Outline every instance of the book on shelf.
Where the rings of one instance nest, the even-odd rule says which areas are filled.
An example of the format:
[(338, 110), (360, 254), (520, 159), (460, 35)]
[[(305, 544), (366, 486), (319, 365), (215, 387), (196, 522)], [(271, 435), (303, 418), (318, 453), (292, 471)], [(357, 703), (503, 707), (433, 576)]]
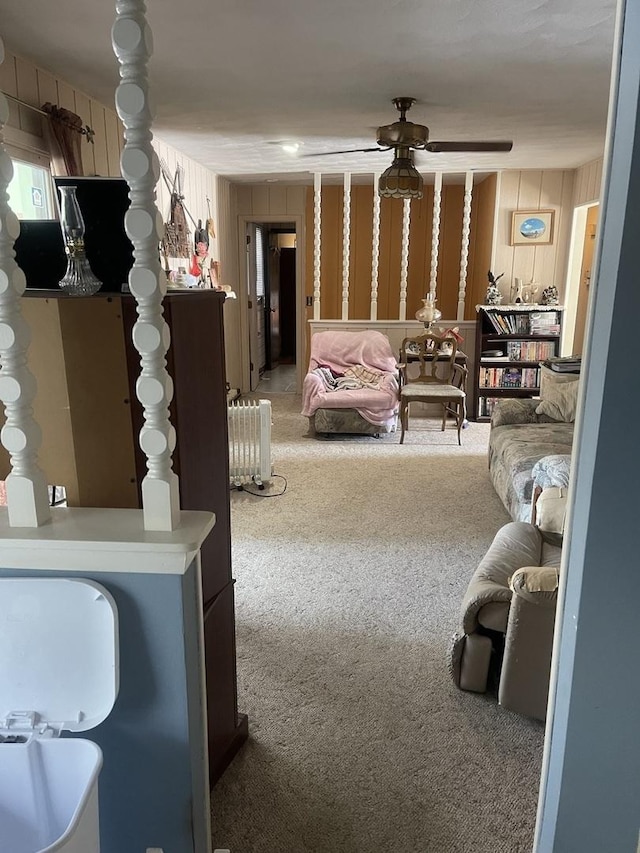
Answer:
[(544, 312), (532, 312), (530, 315), (530, 334), (535, 335), (557, 335), (560, 331), (560, 323), (558, 311), (546, 311)]
[(581, 356), (570, 356), (566, 357), (551, 357), (542, 362), (545, 366), (557, 372), (579, 373), (581, 369)]
[(494, 409), (496, 404), (499, 402), (500, 398), (488, 397), (479, 397), (479, 417), (490, 417)]
[(530, 367), (515, 368), (489, 367), (483, 367), (479, 374), (479, 387), (484, 388), (517, 388), (534, 389), (539, 387), (539, 369)]
[(504, 313), (492, 310), (484, 313), (497, 333), (512, 335), (516, 334), (527, 335), (555, 335), (560, 333), (560, 319), (558, 310), (544, 311), (528, 311)]

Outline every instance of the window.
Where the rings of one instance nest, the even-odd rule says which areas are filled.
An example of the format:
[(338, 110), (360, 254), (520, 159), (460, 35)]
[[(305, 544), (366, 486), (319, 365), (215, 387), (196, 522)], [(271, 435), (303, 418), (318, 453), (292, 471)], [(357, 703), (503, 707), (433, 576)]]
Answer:
[[(12, 157), (14, 173), (13, 177), (8, 186), (9, 203), (12, 210), (20, 220), (49, 220), (58, 218), (53, 199), (50, 171), (48, 167), (40, 163)], [(33, 154), (33, 159), (45, 159)]]

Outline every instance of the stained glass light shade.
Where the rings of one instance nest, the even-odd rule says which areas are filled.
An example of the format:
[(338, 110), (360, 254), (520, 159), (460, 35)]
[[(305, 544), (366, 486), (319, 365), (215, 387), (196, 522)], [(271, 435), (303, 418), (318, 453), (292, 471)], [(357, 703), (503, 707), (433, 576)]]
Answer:
[(422, 177), (413, 164), (411, 153), (407, 151), (407, 156), (397, 156), (390, 167), (382, 173), (379, 179), (378, 192), (381, 197), (394, 198), (411, 198), (420, 199), (423, 195), (423, 182)]

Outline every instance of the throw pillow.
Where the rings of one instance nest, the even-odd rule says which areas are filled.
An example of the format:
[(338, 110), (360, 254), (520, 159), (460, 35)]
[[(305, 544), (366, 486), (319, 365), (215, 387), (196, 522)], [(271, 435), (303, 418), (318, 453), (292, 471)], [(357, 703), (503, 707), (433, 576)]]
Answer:
[(571, 423), (575, 421), (579, 382), (550, 383), (545, 386), (543, 398), (536, 409), (536, 414), (544, 414), (558, 421)]
[(557, 372), (541, 364), (540, 369), (540, 399), (547, 399), (547, 391), (550, 387), (558, 384), (562, 384), (578, 382), (580, 378), (580, 374)]
[(535, 487), (539, 487), (543, 489), (553, 486), (568, 487), (570, 471), (570, 464), (571, 458), (569, 454), (552, 454), (541, 458), (533, 466), (531, 473)]

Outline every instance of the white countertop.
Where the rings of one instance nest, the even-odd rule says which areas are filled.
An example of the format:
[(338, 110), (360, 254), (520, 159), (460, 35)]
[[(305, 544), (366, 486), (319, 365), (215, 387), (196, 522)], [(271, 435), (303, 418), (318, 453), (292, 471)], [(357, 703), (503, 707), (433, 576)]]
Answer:
[(215, 515), (209, 512), (186, 511), (180, 512), (180, 523), (176, 530), (169, 532), (144, 531), (142, 510), (131, 509), (77, 508), (53, 508), (51, 521), (39, 528), (9, 527), (7, 507), (0, 507), (0, 568), (17, 569), (136, 573), (184, 574), (204, 540), (215, 524)]

